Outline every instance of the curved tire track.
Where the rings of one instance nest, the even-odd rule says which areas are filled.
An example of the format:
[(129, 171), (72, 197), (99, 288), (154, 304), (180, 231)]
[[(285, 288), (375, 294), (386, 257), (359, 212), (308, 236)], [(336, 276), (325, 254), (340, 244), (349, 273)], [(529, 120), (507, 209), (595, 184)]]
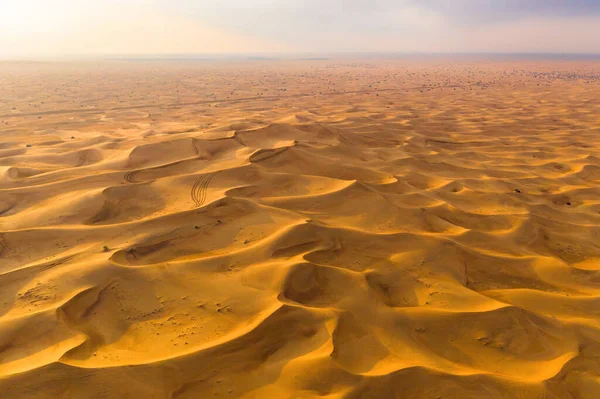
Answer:
[(138, 180), (137, 182), (136, 176), (142, 171), (140, 170), (134, 170), (136, 171), (132, 171), (125, 173), (124, 178), (126, 182), (134, 184), (139, 182)]
[(200, 151), (196, 145), (197, 139), (193, 138), (192, 139), (192, 148), (197, 158), (201, 156)]
[(0, 234), (0, 255), (3, 255), (8, 253), (9, 249), (8, 245), (5, 239), (3, 234)]
[(209, 174), (201, 176), (194, 184), (191, 190), (190, 194), (196, 208), (202, 206), (206, 199), (207, 189), (210, 183), (215, 176), (221, 172), (214, 172)]

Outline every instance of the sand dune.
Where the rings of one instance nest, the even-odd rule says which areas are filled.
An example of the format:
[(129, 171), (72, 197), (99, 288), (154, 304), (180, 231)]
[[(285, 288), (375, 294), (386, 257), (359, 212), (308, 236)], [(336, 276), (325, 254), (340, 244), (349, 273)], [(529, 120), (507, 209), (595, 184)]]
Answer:
[(5, 398), (520, 398), (597, 398), (600, 393), (600, 94), (597, 62), (432, 60), (352, 62), (322, 60), (296, 62), (35, 64), (0, 64), (0, 330), (0, 397)]

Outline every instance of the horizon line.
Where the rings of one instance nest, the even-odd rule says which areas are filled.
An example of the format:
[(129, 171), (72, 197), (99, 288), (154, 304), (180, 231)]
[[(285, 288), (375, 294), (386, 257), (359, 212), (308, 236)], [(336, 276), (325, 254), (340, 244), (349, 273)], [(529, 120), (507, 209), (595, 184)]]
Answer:
[(29, 61), (118, 61), (211, 61), (219, 60), (252, 61), (274, 61), (278, 60), (285, 61), (350, 59), (354, 57), (366, 59), (419, 56), (430, 57), (484, 56), (500, 57), (573, 58), (600, 58), (600, 53), (572, 52), (537, 52), (533, 51), (511, 52), (488, 52), (484, 51), (458, 52), (412, 52), (394, 51), (384, 52), (362, 51), (343, 51), (335, 52), (229, 52), (217, 53), (213, 52), (197, 53), (144, 53), (118, 54), (68, 54), (46, 55), (0, 55), (0, 62)]

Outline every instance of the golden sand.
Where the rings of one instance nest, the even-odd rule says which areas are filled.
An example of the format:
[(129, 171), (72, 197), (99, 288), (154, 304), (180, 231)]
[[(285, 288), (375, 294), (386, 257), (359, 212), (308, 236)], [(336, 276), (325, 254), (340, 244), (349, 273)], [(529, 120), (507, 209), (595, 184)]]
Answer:
[(0, 69), (0, 398), (547, 398), (600, 398), (600, 62), (443, 60), (384, 61), (204, 62), (3, 63)]

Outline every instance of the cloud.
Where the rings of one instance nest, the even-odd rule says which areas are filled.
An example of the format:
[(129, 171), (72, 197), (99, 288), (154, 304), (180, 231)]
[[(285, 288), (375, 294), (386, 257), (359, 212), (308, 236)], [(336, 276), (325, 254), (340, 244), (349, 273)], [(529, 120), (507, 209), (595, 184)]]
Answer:
[(3, 22), (0, 26), (0, 54), (111, 54), (233, 52), (465, 52), (475, 51), (502, 52), (600, 52), (600, 9), (600, 0), (277, 0), (54, 0), (0, 0)]
[(9, 9), (4, 9), (11, 12), (13, 22), (0, 25), (0, 56), (12, 57), (37, 55), (41, 56), (107, 54), (139, 54), (224, 53), (243, 52), (252, 49), (269, 52), (285, 50), (286, 46), (275, 38), (262, 38), (237, 33), (224, 26), (215, 26), (181, 15), (172, 15), (146, 5), (142, 0), (105, 0), (101, 2), (93, 2), (69, 0), (61, 0), (51, 5), (45, 0), (24, 0), (24, 3), (16, 3)]
[(272, 36), (295, 42), (310, 41), (326, 41), (340, 34), (350, 37), (361, 34), (367, 37), (378, 34), (416, 33), (420, 30), (443, 24), (442, 17), (436, 13), (412, 4), (411, 0), (388, 1), (340, 0), (241, 0), (202, 1), (180, 2), (175, 6), (164, 4), (162, 9), (166, 12), (177, 12), (181, 15), (191, 16), (203, 23), (213, 23), (241, 33), (262, 36)]
[(570, 17), (600, 15), (600, 1), (596, 0), (419, 0), (414, 3), (428, 9), (442, 14), (448, 17), (455, 18), (473, 23), (488, 23), (498, 21), (504, 21), (508, 19), (521, 19), (531, 17)]
[[(286, 43), (291, 51), (408, 51), (441, 52), (498, 51), (509, 52), (532, 51), (567, 52), (600, 52), (600, 41), (592, 39), (600, 36), (600, 0), (342, 0), (207, 0), (178, 2), (178, 7), (164, 4), (166, 12), (182, 12), (204, 23), (211, 22), (227, 28), (237, 33), (265, 38), (276, 37)], [(551, 39), (561, 32), (557, 40)]]

